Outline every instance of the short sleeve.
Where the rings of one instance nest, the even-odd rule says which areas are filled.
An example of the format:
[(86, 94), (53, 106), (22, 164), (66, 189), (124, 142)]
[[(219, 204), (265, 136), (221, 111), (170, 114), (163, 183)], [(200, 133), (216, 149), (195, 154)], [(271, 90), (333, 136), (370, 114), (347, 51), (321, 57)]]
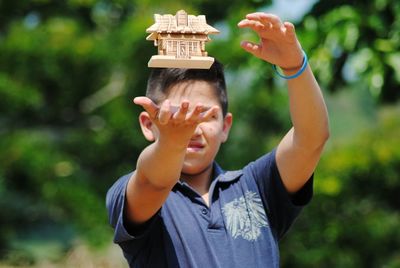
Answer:
[(110, 225), (115, 229), (114, 234), (114, 242), (120, 245), (124, 249), (125, 245), (129, 244), (130, 251), (135, 251), (135, 249), (139, 250), (146, 241), (150, 232), (149, 229), (154, 229), (159, 224), (156, 224), (159, 215), (157, 214), (150, 220), (146, 224), (146, 226), (141, 227), (141, 233), (133, 235), (127, 227), (129, 224), (126, 219), (124, 215), (124, 211), (126, 198), (125, 197), (127, 185), (132, 174), (132, 172), (122, 177), (108, 190), (106, 198), (106, 206), (108, 211), (109, 221)]
[(277, 167), (275, 155), (276, 150), (273, 151), (265, 155), (248, 165), (245, 169), (249, 169), (254, 179), (259, 190), (267, 211), (266, 211), (272, 226), (276, 232), (277, 238), (280, 240), (289, 229), (301, 211), (302, 208), (310, 202), (313, 194), (313, 177), (312, 175), (305, 185), (296, 194), (289, 194), (283, 184)]
[(108, 212), (110, 225), (115, 229), (114, 238), (114, 242), (118, 243), (124, 241), (133, 239), (134, 237), (130, 235), (125, 227), (124, 220), (124, 216), (125, 198), (126, 188), (132, 173), (129, 174), (122, 177), (111, 187), (107, 193), (106, 200), (106, 205)]

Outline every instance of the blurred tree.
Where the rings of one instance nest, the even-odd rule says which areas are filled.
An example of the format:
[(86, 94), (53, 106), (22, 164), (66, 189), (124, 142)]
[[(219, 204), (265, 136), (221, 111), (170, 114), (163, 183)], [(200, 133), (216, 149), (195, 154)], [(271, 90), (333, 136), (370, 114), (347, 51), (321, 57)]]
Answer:
[(364, 1), (320, 0), (303, 20), (300, 33), (304, 45), (310, 52), (314, 69), (324, 87), (331, 91), (341, 89), (344, 85), (362, 81), (366, 87), (380, 102), (392, 103), (400, 98), (400, 93), (398, 89), (400, 81), (400, 56), (399, 52), (400, 42), (400, 2), (392, 0), (382, 0)]
[(400, 200), (397, 195), (400, 190), (400, 142), (398, 135), (400, 128), (399, 107), (383, 109), (379, 114), (376, 127), (363, 133), (361, 137), (350, 143), (330, 151), (322, 160), (316, 174), (319, 179), (315, 181), (315, 196), (313, 202), (299, 219), (293, 230), (282, 243), (282, 267), (400, 267), (400, 232), (398, 225), (400, 218)]

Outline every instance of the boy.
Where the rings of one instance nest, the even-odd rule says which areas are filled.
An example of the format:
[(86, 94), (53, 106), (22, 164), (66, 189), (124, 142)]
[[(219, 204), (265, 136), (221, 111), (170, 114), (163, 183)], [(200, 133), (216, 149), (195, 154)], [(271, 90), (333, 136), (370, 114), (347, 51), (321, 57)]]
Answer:
[(256, 57), (281, 67), (288, 82), (291, 118), (293, 126), (274, 150), (246, 166), (242, 170), (224, 172), (214, 161), (220, 145), (227, 140), (233, 117), (227, 111), (227, 97), (222, 69), (218, 61), (208, 70), (155, 69), (149, 79), (146, 97), (137, 97), (133, 101), (145, 109), (138, 117), (145, 139), (153, 142), (143, 150), (139, 157), (135, 171), (119, 179), (107, 193), (107, 205), (111, 223), (115, 230), (114, 241), (120, 245), (130, 267), (214, 267), (279, 267), (278, 241), (288, 229), (304, 205), (308, 203), (312, 195), (312, 176), (329, 133), (327, 112), (322, 95), (295, 34), (292, 23), (282, 23), (277, 16), (263, 13), (252, 13), (239, 23), (239, 27), (253, 29), (260, 37), (260, 45), (242, 41), (241, 46)]

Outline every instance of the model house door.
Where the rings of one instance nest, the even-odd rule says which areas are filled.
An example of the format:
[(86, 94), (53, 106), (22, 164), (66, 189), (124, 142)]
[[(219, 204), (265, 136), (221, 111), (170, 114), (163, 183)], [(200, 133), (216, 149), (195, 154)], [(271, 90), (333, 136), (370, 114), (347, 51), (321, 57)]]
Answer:
[(189, 42), (185, 41), (178, 41), (177, 52), (177, 58), (188, 58), (190, 57), (189, 50)]

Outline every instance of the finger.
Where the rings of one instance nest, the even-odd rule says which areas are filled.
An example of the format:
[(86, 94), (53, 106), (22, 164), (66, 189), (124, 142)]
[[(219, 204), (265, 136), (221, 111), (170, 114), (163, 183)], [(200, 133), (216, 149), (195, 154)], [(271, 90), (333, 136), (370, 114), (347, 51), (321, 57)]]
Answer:
[(170, 101), (168, 99), (164, 101), (161, 106), (157, 117), (161, 125), (164, 125), (168, 123), (170, 119), (172, 114), (170, 105)]
[(253, 13), (246, 15), (246, 18), (250, 20), (255, 20), (260, 22), (265, 25), (271, 24), (273, 28), (278, 28), (278, 29), (282, 27), (282, 23), (279, 17), (273, 14), (269, 14), (260, 12), (255, 12), (257, 13)]
[(202, 104), (200, 103), (198, 103), (194, 108), (186, 117), (186, 121), (189, 123), (197, 123), (199, 119), (200, 115), (202, 112), (204, 108)]
[(182, 122), (185, 118), (188, 111), (189, 103), (188, 101), (183, 101), (180, 106), (176, 113), (173, 114), (173, 119), (177, 122)]
[(258, 57), (261, 53), (262, 47), (261, 45), (252, 43), (253, 42), (246, 41), (242, 41), (240, 45), (244, 49), (248, 52)]
[(249, 28), (257, 32), (261, 31), (266, 29), (267, 26), (258, 21), (245, 19), (238, 23), (238, 27), (243, 28)]
[(217, 116), (219, 112), (220, 108), (220, 107), (216, 105), (212, 107), (207, 111), (203, 114), (202, 115), (201, 121), (203, 121), (201, 122), (207, 121), (213, 117), (213, 116)]
[(261, 21), (261, 16), (266, 13), (260, 12), (252, 12), (254, 13), (250, 13), (245, 16), (246, 19), (253, 20), (257, 20)]
[(133, 100), (134, 103), (143, 107), (149, 114), (151, 118), (155, 118), (159, 110), (159, 106), (155, 104), (152, 100), (147, 97), (135, 97)]
[(284, 25), (286, 30), (286, 34), (290, 36), (294, 36), (293, 37), (296, 35), (295, 32), (295, 28), (293, 24), (289, 22), (284, 22)]

